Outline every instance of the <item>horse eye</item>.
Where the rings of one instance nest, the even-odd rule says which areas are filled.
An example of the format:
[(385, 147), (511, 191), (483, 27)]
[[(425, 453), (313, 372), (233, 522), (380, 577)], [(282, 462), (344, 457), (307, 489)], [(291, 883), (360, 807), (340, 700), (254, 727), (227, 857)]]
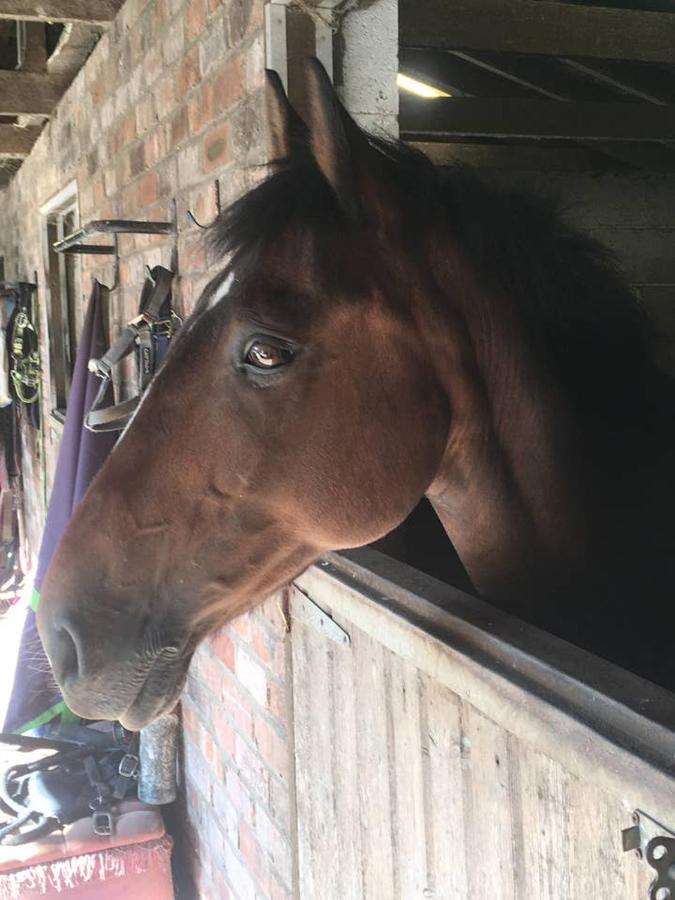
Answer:
[(269, 370), (281, 367), (291, 361), (293, 354), (289, 348), (281, 346), (275, 343), (266, 342), (261, 340), (256, 340), (248, 349), (245, 358), (245, 362), (259, 369)]

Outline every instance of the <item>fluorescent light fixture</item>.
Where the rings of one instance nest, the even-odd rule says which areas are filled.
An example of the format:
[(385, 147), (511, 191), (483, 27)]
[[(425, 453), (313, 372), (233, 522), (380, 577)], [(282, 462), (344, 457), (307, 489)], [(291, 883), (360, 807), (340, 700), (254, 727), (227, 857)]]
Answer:
[(397, 78), (398, 86), (403, 90), (428, 99), (450, 97), (450, 94), (402, 73), (398, 73)]

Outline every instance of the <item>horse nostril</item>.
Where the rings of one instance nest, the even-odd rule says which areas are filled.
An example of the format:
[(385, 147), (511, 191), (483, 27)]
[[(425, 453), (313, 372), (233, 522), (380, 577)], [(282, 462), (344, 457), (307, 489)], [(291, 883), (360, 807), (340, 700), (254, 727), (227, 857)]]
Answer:
[(79, 666), (77, 645), (70, 629), (63, 624), (56, 632), (55, 639), (52, 649), (52, 665), (55, 677), (60, 684), (64, 684), (68, 680), (72, 680), (77, 678)]

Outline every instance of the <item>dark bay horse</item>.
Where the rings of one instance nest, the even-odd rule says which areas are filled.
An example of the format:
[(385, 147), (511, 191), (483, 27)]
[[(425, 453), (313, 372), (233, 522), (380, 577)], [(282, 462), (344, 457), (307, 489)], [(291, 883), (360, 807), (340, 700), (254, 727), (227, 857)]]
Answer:
[(651, 362), (643, 313), (598, 244), (569, 228), (551, 206), (513, 191), (486, 187), (468, 173), (455, 173), (444, 183), (426, 158), (403, 146), (367, 137), (341, 107), (321, 66), (308, 64), (310, 111), (307, 125), (292, 111), (275, 76), (270, 76), (270, 124), (278, 152), (272, 175), (222, 214), (211, 236), (228, 261), (203, 295), (131, 424), (80, 505), (51, 563), (38, 612), (42, 638), (68, 705), (85, 717), (119, 718), (128, 728), (140, 728), (176, 701), (195, 645), (211, 630), (283, 586), (326, 551), (373, 543), (399, 525), (424, 496), (430, 500), (479, 595), (673, 688), (675, 559), (675, 460), (673, 383)]

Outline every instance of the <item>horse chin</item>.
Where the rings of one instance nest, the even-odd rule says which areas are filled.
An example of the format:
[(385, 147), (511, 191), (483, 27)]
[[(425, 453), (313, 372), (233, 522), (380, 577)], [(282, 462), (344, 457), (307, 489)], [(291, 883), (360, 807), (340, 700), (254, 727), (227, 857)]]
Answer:
[(133, 703), (118, 717), (119, 721), (128, 731), (139, 731), (172, 709), (176, 705), (183, 690), (186, 678), (185, 671), (174, 682), (168, 681), (166, 672), (155, 674), (151, 672), (141, 688)]

